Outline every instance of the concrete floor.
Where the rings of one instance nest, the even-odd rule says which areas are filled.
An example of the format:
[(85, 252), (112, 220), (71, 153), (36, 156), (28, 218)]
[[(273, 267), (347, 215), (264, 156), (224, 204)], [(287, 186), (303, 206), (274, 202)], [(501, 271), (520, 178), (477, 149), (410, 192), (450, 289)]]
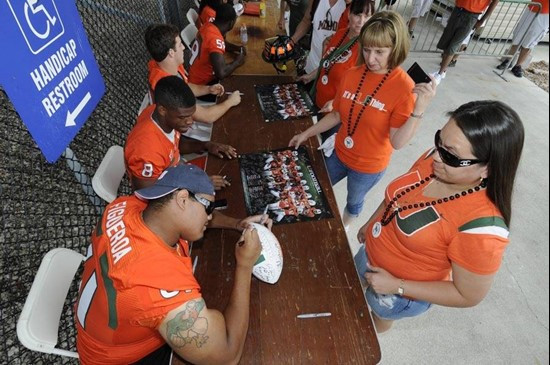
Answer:
[[(432, 146), (434, 133), (448, 121), (445, 113), (468, 101), (490, 99), (500, 100), (512, 106), (521, 116), (526, 130), (526, 142), (515, 188), (510, 243), (492, 289), (484, 301), (474, 308), (458, 309), (435, 306), (426, 315), (396, 322), (392, 330), (379, 336), (383, 364), (549, 364), (549, 358), (549, 192), (548, 185), (549, 141), (549, 95), (525, 78), (519, 79), (507, 72), (508, 83), (492, 72), (498, 61), (493, 58), (465, 57), (460, 58), (456, 68), (450, 70), (438, 89), (438, 93), (425, 116), (417, 135), (407, 147), (394, 153), (391, 163), (382, 181), (367, 195), (365, 209), (360, 218), (351, 228), (348, 237), (353, 254), (360, 248), (355, 237), (360, 226), (368, 219), (383, 197), (383, 191), (389, 181), (407, 170), (420, 154)], [(404, 66), (405, 70), (416, 60), (427, 71), (435, 71), (440, 60), (436, 54), (424, 55), (412, 53)], [(340, 209), (345, 206), (346, 182), (341, 182), (335, 189)], [(548, 59), (548, 45), (539, 48), (534, 55), (534, 60)]]

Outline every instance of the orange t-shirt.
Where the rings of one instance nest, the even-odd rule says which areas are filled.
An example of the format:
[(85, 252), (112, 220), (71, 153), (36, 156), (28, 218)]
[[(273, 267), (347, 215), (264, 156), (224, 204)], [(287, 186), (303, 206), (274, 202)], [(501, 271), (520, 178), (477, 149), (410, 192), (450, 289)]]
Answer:
[(192, 264), (187, 241), (181, 240), (175, 248), (170, 247), (146, 226), (141, 215), (148, 204), (134, 196), (126, 196), (117, 199), (107, 206), (104, 214), (92, 235), (92, 243), (85, 261), (79, 298), (75, 306), (77, 334), (77, 348), (82, 364), (127, 364), (137, 361), (165, 344), (164, 340), (157, 329), (167, 313), (188, 301), (201, 297), (201, 289), (192, 272)]
[[(382, 227), (378, 239), (373, 236), (373, 226), (381, 221), (383, 212), (366, 228), (366, 248), (370, 262), (376, 267), (381, 267), (396, 277), (407, 280), (428, 281), (448, 280), (453, 262), (471, 272), (481, 275), (488, 275), (497, 272), (500, 266), (505, 248), (508, 243), (508, 230), (498, 209), (489, 199), (484, 189), (457, 199), (433, 206), (415, 208), (400, 213), (386, 226)], [(433, 173), (433, 164), (432, 151), (427, 151), (413, 166), (410, 171), (391, 182), (386, 189), (385, 201), (386, 205), (399, 193)], [(400, 206), (437, 200), (423, 195), (423, 191), (429, 181), (423, 187), (410, 191), (397, 201)]]
[(212, 8), (209, 6), (205, 6), (201, 12), (200, 16), (201, 26), (201, 27), (206, 24), (214, 22), (214, 21), (216, 17), (216, 11)]
[[(148, 63), (148, 77), (149, 85), (152, 92), (155, 88), (158, 81), (163, 78), (169, 76), (174, 76), (162, 69), (155, 60), (150, 60)], [(185, 72), (184, 66), (180, 65), (178, 67), (177, 76), (181, 77), (188, 84), (188, 79)]]
[(147, 179), (156, 180), (165, 169), (171, 166), (176, 166), (180, 160), (179, 144), (180, 136), (180, 132), (174, 130), (170, 136), (165, 133), (151, 117), (157, 105), (154, 104), (147, 107), (140, 115), (135, 125), (129, 134), (124, 149), (124, 155), (126, 167), (129, 175), (142, 179)]
[(343, 14), (342, 14), (338, 23), (337, 31), (341, 30), (342, 29), (347, 29), (349, 24), (350, 5), (347, 5), (345, 10)]
[[(366, 65), (351, 68), (345, 74), (335, 95), (333, 107), (335, 111), (339, 112), (342, 123), (341, 127), (336, 137), (335, 150), (339, 159), (347, 166), (356, 171), (364, 173), (378, 173), (384, 170), (388, 165), (393, 149), (390, 142), (390, 128), (399, 128), (407, 122), (414, 108), (416, 97), (412, 92), (415, 83), (404, 70), (399, 67), (393, 70), (378, 92), (365, 109), (353, 135), (354, 145), (351, 149), (345, 148), (344, 141), (347, 135), (349, 112), (352, 105), (352, 99), (357, 90), (358, 85)], [(352, 131), (362, 106), (362, 102), (376, 89), (385, 75), (368, 72), (364, 83), (358, 96), (351, 120), (351, 129)]]
[(190, 70), (189, 75), (189, 82), (199, 85), (205, 85), (214, 80), (214, 70), (210, 60), (210, 53), (218, 53), (223, 55), (225, 52), (225, 42), (223, 36), (215, 24), (209, 23), (202, 26), (193, 45)]
[[(533, 2), (537, 2), (541, 4), (542, 6), (541, 11), (540, 9), (540, 14), (549, 14), (549, 0), (532, 0)], [(529, 9), (533, 12), (536, 12), (538, 9), (539, 8), (534, 5), (529, 5)]]
[(481, 14), (482, 13), (487, 9), (491, 1), (492, 0), (456, 0), (456, 7), (459, 7), (464, 9), (470, 12), (475, 13)]
[[(352, 67), (354, 67), (357, 61), (359, 46), (357, 41), (353, 46), (339, 56), (336, 61), (330, 69), (329, 73), (327, 74), (322, 65), (320, 65), (321, 70), (316, 85), (316, 103), (319, 108), (322, 108), (328, 101), (333, 100), (344, 74)], [(327, 49), (323, 57), (327, 56), (331, 53), (346, 34), (347, 28), (336, 32), (327, 45)], [(328, 77), (328, 84), (326, 85), (322, 84), (322, 79), (326, 74)], [(342, 42), (340, 48), (350, 41), (347, 39)]]

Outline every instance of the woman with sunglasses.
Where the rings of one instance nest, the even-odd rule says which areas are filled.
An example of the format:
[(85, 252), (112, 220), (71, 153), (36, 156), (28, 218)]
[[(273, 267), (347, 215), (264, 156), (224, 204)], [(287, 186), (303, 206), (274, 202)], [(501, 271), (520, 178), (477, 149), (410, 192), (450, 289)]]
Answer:
[(382, 203), (370, 219), (358, 232), (358, 241), (365, 244), (354, 259), (361, 278), (368, 287), (365, 293), (378, 332), (388, 331), (394, 320), (422, 314), (434, 304), (451, 307), (471, 307), (480, 303), (489, 291), (507, 245), (512, 210), (511, 199), (515, 177), (524, 142), (523, 124), (515, 111), (499, 101), (478, 101), (465, 104), (449, 114), (450, 120), (435, 136), (435, 147), (423, 155), (408, 172), (389, 184)]

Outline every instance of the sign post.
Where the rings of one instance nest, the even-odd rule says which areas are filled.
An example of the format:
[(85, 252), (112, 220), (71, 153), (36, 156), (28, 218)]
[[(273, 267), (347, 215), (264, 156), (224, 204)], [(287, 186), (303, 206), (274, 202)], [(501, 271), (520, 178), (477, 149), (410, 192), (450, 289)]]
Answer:
[(105, 85), (89, 43), (74, 1), (58, 0), (0, 0), (0, 45), (3, 55), (0, 59), (0, 84), (7, 94), (27, 128), (48, 162), (55, 162), (76, 135), (99, 102), (105, 91)]

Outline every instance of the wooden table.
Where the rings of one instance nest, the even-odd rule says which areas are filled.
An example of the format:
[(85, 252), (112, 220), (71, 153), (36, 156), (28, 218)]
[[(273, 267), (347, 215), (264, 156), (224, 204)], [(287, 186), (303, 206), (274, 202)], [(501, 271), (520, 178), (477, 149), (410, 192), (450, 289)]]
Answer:
[[(262, 60), (261, 55), (265, 45), (265, 39), (273, 37), (279, 34), (285, 34), (285, 30), (278, 30), (278, 23), (280, 12), (279, 4), (277, 0), (266, 0), (266, 17), (262, 18), (255, 16), (243, 15), (238, 18), (235, 26), (226, 36), (227, 41), (239, 45), (241, 44), (240, 37), (240, 28), (242, 24), (246, 24), (248, 34), (247, 55), (245, 64), (237, 69), (233, 74), (238, 75), (277, 75), (275, 68)], [(287, 63), (288, 69), (284, 75), (291, 75), (295, 73), (295, 65), (293, 61)]]
[[(311, 138), (307, 143), (313, 166), (333, 212), (337, 217), (316, 222), (307, 222), (274, 226), (273, 231), (280, 241), (284, 257), (283, 273), (277, 284), (271, 285), (253, 279), (251, 289), (250, 324), (241, 364), (377, 364), (381, 357), (378, 341), (355, 268), (344, 229), (338, 214), (338, 209), (321, 154), (316, 150), (318, 143), (316, 138)], [(254, 90), (254, 85), (290, 81), (289, 77), (232, 76), (223, 83), (228, 91), (238, 87), (244, 93), (242, 105), (232, 109), (214, 125), (213, 140), (233, 145), (243, 154), (285, 147), (294, 134), (307, 128), (312, 122), (310, 118), (292, 122), (276, 122), (268, 124), (263, 121)], [(207, 230), (204, 241), (194, 244), (193, 255), (199, 256), (196, 274), (208, 307), (221, 310), (225, 308), (233, 286), (235, 265), (234, 248), (239, 236), (238, 232), (226, 230)], [(238, 160), (226, 161), (210, 157), (207, 167), (207, 173), (225, 175), (232, 179), (232, 186), (216, 197), (228, 199), (227, 215), (238, 217), (246, 216), (243, 190)], [(331, 318), (297, 319), (299, 313), (332, 312)]]

